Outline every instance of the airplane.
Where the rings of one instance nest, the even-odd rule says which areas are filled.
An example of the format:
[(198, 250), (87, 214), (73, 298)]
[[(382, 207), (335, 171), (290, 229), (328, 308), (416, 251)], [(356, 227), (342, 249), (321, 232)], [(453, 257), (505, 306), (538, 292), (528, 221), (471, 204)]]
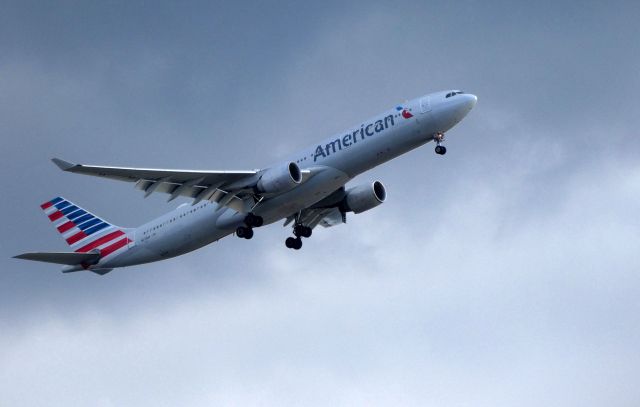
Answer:
[(74, 164), (57, 158), (51, 160), (63, 171), (134, 183), (146, 198), (153, 193), (167, 193), (169, 202), (181, 196), (191, 199), (191, 203), (183, 203), (174, 210), (137, 228), (118, 227), (61, 197), (54, 198), (42, 204), (41, 208), (71, 248), (71, 252), (33, 252), (19, 255), (14, 258), (61, 264), (63, 273), (87, 270), (103, 276), (114, 269), (164, 260), (193, 251), (234, 233), (238, 238), (251, 239), (255, 229), (284, 219), (284, 226), (292, 225), (292, 235), (284, 241), (287, 248), (298, 250), (302, 247), (302, 238), (309, 238), (316, 226), (330, 227), (346, 222), (347, 213), (360, 214), (385, 202), (387, 193), (383, 183), (376, 181), (346, 188), (347, 183), (364, 172), (431, 141), (435, 142), (435, 154), (445, 155), (444, 135), (467, 115), (477, 102), (477, 96), (457, 90), (449, 90), (429, 94), (403, 103), (301, 151), (274, 165), (259, 170), (229, 171), (151, 169)]

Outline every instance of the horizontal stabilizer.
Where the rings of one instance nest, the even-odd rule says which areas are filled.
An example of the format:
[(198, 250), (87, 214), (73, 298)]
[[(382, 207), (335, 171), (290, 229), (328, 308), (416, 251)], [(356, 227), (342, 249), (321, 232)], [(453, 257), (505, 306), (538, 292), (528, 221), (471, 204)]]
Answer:
[(35, 252), (33, 253), (25, 253), (20, 255), (14, 256), (14, 258), (59, 264), (68, 265), (90, 265), (97, 264), (100, 258), (100, 253), (85, 253), (63, 252)]

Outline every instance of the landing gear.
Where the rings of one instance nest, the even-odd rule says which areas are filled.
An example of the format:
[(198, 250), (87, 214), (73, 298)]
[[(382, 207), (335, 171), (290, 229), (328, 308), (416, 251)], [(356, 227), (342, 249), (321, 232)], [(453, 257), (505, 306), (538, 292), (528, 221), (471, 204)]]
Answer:
[(253, 237), (254, 233), (252, 228), (243, 226), (239, 226), (236, 230), (236, 234), (239, 238), (250, 239)]
[(294, 226), (293, 232), (296, 237), (300, 237), (309, 238), (312, 234), (312, 228), (299, 224), (298, 224)]
[(439, 155), (443, 155), (446, 154), (446, 149), (447, 148), (442, 145), (441, 145), (444, 140), (444, 134), (442, 133), (438, 133), (434, 136), (434, 140), (436, 141), (435, 153)]
[(299, 223), (296, 223), (293, 228), (293, 233), (295, 237), (290, 237), (286, 239), (285, 244), (287, 248), (291, 248), (297, 250), (299, 250), (302, 246), (302, 237), (309, 238), (312, 234), (312, 228), (308, 226), (303, 225)]
[(248, 213), (245, 218), (244, 221), (247, 226), (251, 228), (252, 227), (259, 227), (263, 225), (264, 221), (262, 217), (257, 215), (255, 215), (252, 213)]
[(302, 246), (302, 241), (300, 237), (290, 237), (286, 239), (285, 244), (287, 248), (291, 248), (297, 250), (299, 250)]
[(262, 226), (264, 222), (262, 217), (249, 212), (245, 217), (244, 222), (246, 226), (239, 226), (236, 230), (236, 234), (239, 238), (250, 239), (252, 238), (254, 234), (253, 227), (258, 227)]

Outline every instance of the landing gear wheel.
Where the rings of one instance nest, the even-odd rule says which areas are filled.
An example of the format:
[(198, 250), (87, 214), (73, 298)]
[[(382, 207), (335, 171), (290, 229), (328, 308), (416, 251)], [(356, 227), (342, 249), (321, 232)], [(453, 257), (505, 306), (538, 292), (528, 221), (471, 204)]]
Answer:
[(241, 226), (239, 226), (236, 230), (236, 234), (239, 238), (250, 239), (253, 237), (254, 233), (252, 229), (252, 228)]
[(312, 234), (312, 228), (310, 227), (299, 224), (294, 226), (294, 228), (293, 232), (296, 237), (300, 237), (309, 238)]
[(307, 238), (311, 237), (312, 233), (312, 228), (307, 226), (304, 226), (302, 230), (301, 236), (305, 238)]
[(264, 221), (262, 217), (257, 215), (252, 214), (254, 213), (248, 213), (244, 220), (245, 224), (249, 227), (259, 227), (263, 225)]
[(286, 239), (285, 244), (287, 248), (298, 250), (302, 247), (302, 242), (300, 238), (298, 238), (290, 237)]
[(447, 154), (446, 153), (446, 147), (445, 147), (441, 145), (437, 145), (435, 148), (435, 153), (441, 155)]
[(293, 246), (295, 239), (292, 237), (290, 237), (285, 240), (285, 246), (288, 248), (293, 248)]

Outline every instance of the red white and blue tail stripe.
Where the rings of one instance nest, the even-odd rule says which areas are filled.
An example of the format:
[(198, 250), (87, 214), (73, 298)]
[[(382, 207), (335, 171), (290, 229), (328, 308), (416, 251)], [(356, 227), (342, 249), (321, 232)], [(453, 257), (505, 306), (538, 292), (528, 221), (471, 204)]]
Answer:
[(125, 250), (131, 241), (127, 235), (125, 229), (117, 227), (83, 209), (62, 197), (57, 197), (47, 202), (43, 203), (41, 207), (58, 231), (75, 252), (82, 253), (99, 250), (101, 262), (105, 257)]

